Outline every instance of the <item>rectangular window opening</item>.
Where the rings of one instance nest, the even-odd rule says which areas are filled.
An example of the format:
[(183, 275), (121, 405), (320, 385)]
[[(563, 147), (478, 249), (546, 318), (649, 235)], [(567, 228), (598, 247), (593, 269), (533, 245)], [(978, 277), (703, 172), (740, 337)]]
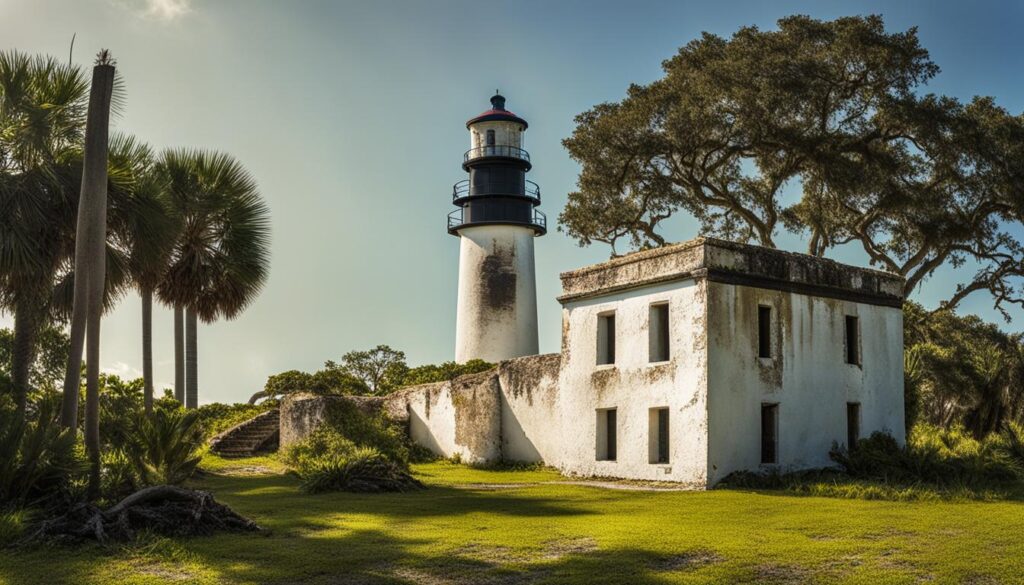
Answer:
[(771, 307), (765, 306), (758, 306), (758, 352), (760, 358), (771, 358)]
[(669, 325), (669, 307), (667, 303), (659, 303), (650, 306), (649, 315), (648, 331), (649, 335), (649, 362), (667, 362), (670, 358)]
[(611, 313), (598, 316), (597, 347), (597, 365), (606, 365), (615, 363), (615, 313)]
[(761, 411), (761, 464), (776, 464), (778, 461), (778, 404), (762, 404)]
[(649, 410), (649, 463), (654, 464), (665, 464), (669, 463), (669, 408), (653, 408)]
[(855, 316), (846, 316), (845, 320), (846, 348), (846, 360), (847, 364), (860, 365), (859, 339), (859, 319)]
[(850, 451), (854, 450), (860, 437), (860, 403), (852, 403), (847, 403), (847, 449)]
[(615, 461), (617, 456), (617, 410), (613, 408), (611, 409), (597, 409), (596, 414), (596, 459), (600, 461)]

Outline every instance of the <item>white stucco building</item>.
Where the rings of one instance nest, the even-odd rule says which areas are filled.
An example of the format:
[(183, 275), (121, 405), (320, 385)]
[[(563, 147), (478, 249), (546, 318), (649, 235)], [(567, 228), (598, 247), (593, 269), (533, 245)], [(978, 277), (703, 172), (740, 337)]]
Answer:
[(563, 274), (561, 353), (506, 360), (491, 372), (405, 389), (385, 399), (390, 414), (407, 420), (413, 439), (438, 453), (471, 462), (504, 460), (542, 461), (570, 474), (675, 481), (697, 488), (710, 487), (735, 470), (789, 470), (827, 466), (829, 447), (881, 430), (904, 441), (902, 280), (886, 273), (844, 265), (825, 259), (700, 237), (688, 242), (633, 254)]
[(696, 488), (709, 487), (736, 470), (790, 470), (829, 466), (829, 448), (881, 430), (904, 441), (902, 280), (896, 276), (815, 257), (706, 238), (637, 253), (562, 274), (562, 340), (559, 354), (538, 355), (533, 240), (547, 228), (535, 209), (541, 197), (525, 187), (529, 158), (521, 148), (525, 121), (504, 109), (504, 98), (494, 96), (492, 109), (467, 122), (473, 144), (463, 163), (471, 178), (464, 187), (456, 186), (449, 232), (461, 238), (455, 359), (500, 362), (493, 371), (405, 389), (383, 399), (390, 416), (407, 421), (412, 439), (443, 456), (459, 456), (464, 462), (541, 461), (572, 474), (680, 482)]

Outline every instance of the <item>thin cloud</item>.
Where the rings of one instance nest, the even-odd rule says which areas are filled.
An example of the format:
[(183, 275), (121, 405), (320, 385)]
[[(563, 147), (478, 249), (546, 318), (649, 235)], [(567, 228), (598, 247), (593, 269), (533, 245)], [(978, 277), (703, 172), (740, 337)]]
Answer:
[(174, 21), (193, 11), (193, 0), (112, 0), (113, 5), (130, 10), (143, 18), (166, 22)]

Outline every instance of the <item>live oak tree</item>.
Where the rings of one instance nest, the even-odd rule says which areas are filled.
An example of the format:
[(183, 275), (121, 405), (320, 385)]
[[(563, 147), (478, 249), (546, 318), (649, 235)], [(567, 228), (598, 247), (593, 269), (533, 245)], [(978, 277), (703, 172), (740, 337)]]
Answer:
[(351, 351), (343, 355), (341, 365), (331, 361), (325, 362), (325, 370), (338, 369), (362, 381), (371, 393), (381, 395), (386, 394), (400, 385), (408, 369), (404, 352), (393, 349), (386, 345), (379, 345), (372, 349), (363, 351)]
[(564, 144), (581, 169), (577, 187), (560, 216), (561, 227), (585, 246), (597, 241), (611, 244), (613, 255), (620, 240), (641, 248), (665, 245), (664, 221), (683, 212), (699, 220), (703, 233), (773, 247), (781, 230), (805, 236), (809, 254), (824, 256), (834, 247), (850, 243), (862, 247), (873, 265), (905, 277), (907, 294), (942, 266), (962, 267), (968, 273), (943, 305), (952, 309), (972, 292), (989, 290), (999, 311), (1024, 302), (1018, 283), (1024, 274), (1024, 249), (1012, 234), (1024, 212), (1024, 117), (1010, 114), (989, 98), (975, 98), (969, 103), (920, 91), (939, 70), (919, 42), (915, 29), (888, 34), (880, 16), (842, 18), (825, 22), (797, 15), (780, 20), (774, 32), (745, 27), (728, 39), (705, 33), (662, 64), (666, 76), (647, 85), (632, 85), (622, 102), (600, 104), (576, 117), (577, 128)]

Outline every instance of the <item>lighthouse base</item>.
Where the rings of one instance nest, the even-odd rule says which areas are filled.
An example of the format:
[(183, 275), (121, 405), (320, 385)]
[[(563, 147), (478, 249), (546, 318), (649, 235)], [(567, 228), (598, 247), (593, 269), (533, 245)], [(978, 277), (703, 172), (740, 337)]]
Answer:
[(485, 225), (460, 229), (460, 253), (455, 360), (460, 363), (475, 359), (480, 359), (494, 363), (504, 360), (538, 353), (538, 342), (534, 247), (535, 231), (527, 227), (507, 225)]

